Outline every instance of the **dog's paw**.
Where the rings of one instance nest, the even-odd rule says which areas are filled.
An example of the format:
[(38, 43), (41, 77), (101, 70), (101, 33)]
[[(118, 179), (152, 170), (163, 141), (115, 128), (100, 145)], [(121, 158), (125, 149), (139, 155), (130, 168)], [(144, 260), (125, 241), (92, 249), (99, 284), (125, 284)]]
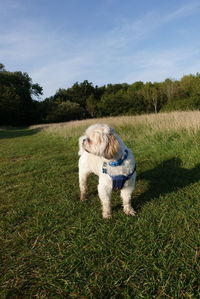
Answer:
[(103, 213), (102, 215), (104, 219), (110, 219), (111, 218), (111, 214), (109, 213)]
[(85, 195), (81, 195), (80, 197), (80, 201), (85, 201), (86, 200), (86, 196)]
[(134, 216), (136, 215), (136, 211), (132, 208), (127, 208), (129, 209), (124, 209), (124, 213), (127, 215)]

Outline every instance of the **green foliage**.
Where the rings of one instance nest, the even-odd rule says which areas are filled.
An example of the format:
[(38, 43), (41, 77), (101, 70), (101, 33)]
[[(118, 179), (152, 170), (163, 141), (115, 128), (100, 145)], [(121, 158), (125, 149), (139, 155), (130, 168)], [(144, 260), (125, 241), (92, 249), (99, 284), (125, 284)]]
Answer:
[[(86, 110), (85, 117), (93, 117), (97, 116), (101, 117), (105, 116), (128, 115), (157, 112), (161, 111), (167, 111), (173, 109), (178, 110), (192, 109), (192, 110), (200, 108), (199, 104), (200, 92), (200, 77), (198, 73), (196, 76), (191, 75), (183, 77), (180, 81), (168, 79), (160, 83), (152, 83), (150, 82), (144, 83), (140, 81), (130, 85), (126, 84), (109, 84), (106, 86), (99, 88), (93, 88), (91, 84), (86, 81), (82, 83), (77, 83), (71, 88), (65, 91), (70, 94), (73, 101), (77, 101), (78, 96), (81, 98), (81, 107)], [(84, 97), (84, 90), (87, 91), (88, 98)]]
[(1, 62), (0, 65), (0, 71), (5, 71), (5, 67)]
[(94, 94), (92, 94), (87, 98), (86, 103), (86, 109), (88, 113), (91, 117), (93, 117), (97, 116), (97, 100), (95, 98)]
[(42, 87), (39, 86), (39, 84), (33, 84), (31, 79), (27, 73), (17, 72), (9, 72), (5, 70), (3, 65), (1, 63), (0, 68), (1, 68), (0, 75), (0, 125), (18, 125), (31, 124), (36, 120), (35, 117), (38, 112), (34, 109), (38, 106), (34, 102), (32, 96), (38, 96), (42, 94)]
[(166, 112), (179, 110), (180, 111), (195, 110), (199, 110), (200, 108), (200, 96), (196, 95), (197, 96), (192, 96), (184, 99), (173, 101), (170, 102), (165, 105), (161, 110), (162, 112), (166, 111)]
[[(138, 166), (136, 188), (133, 194), (133, 206), (138, 211), (135, 217), (126, 216), (122, 209), (119, 193), (113, 193), (113, 215), (109, 221), (101, 218), (101, 206), (97, 192), (97, 177), (90, 177), (88, 199), (84, 202), (79, 201), (78, 175), (77, 137), (60, 138), (51, 136), (37, 130), (14, 130), (0, 131), (1, 144), (0, 151), (1, 186), (0, 191), (1, 198), (0, 205), (1, 214), (0, 225), (1, 255), (0, 298), (172, 298), (199, 298), (199, 273), (198, 254), (199, 238), (198, 229), (200, 222), (199, 218), (200, 176), (200, 133), (196, 132), (176, 131), (151, 132), (142, 126), (134, 126), (130, 125), (115, 128), (127, 145), (134, 151)], [(84, 130), (80, 128), (79, 135)]]
[(100, 115), (103, 116), (114, 116), (118, 115), (123, 114), (123, 111), (126, 111), (129, 105), (129, 102), (128, 102), (126, 97), (122, 95), (117, 94), (119, 95), (114, 94), (110, 93), (112, 94), (104, 94), (101, 99), (98, 106)]
[(72, 87), (67, 90), (67, 94), (69, 95), (70, 99), (70, 101), (78, 103), (80, 106), (81, 107), (85, 109), (86, 107), (86, 102), (89, 96), (94, 93), (94, 89), (93, 84), (86, 80), (81, 83), (76, 82)]
[(71, 87), (67, 89), (60, 89), (52, 96), (46, 99), (42, 102), (35, 102), (32, 97), (39, 97), (42, 93), (42, 87), (38, 84), (33, 84), (31, 79), (27, 73), (17, 72), (7, 72), (3, 64), (0, 64), (0, 125), (18, 125), (45, 122), (60, 122), (77, 119), (123, 115), (133, 115), (145, 113), (157, 113), (160, 111), (185, 110), (193, 110), (200, 109), (200, 74), (183, 76), (180, 81), (167, 78), (164, 82), (150, 82), (144, 83), (140, 81), (130, 84), (125, 83), (119, 84), (109, 84), (101, 87), (95, 86), (86, 80), (81, 83), (77, 82)]
[(75, 119), (80, 119), (84, 117), (84, 110), (80, 106), (78, 103), (74, 103), (69, 101), (64, 101), (66, 102), (59, 101), (59, 97), (57, 100), (59, 102), (53, 104), (51, 107), (51, 111), (47, 114), (45, 121), (48, 122), (60, 122), (69, 121)]

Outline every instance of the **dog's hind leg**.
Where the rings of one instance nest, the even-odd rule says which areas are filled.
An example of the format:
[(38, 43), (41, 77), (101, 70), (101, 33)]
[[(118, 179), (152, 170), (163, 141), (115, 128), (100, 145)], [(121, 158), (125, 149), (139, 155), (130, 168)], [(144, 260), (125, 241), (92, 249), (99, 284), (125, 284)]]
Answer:
[(134, 216), (136, 213), (132, 207), (131, 204), (131, 195), (133, 191), (133, 187), (131, 186), (126, 186), (128, 187), (124, 187), (121, 191), (121, 194), (120, 194), (123, 201), (123, 209), (125, 214), (129, 215)]

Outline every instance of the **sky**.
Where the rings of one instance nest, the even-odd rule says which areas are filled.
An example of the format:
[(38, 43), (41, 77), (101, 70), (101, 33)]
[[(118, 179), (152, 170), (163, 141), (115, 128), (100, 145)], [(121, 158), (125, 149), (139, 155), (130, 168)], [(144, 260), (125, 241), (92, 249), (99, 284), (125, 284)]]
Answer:
[(137, 81), (161, 82), (167, 78), (180, 79), (183, 75), (200, 73), (200, 0), (194, 0), (123, 0), (7, 0), (0, 0), (0, 62), (5, 65), (6, 70), (27, 72), (32, 79), (34, 83), (39, 83), (43, 88), (43, 94), (42, 99), (54, 95), (59, 88), (69, 88), (76, 82), (87, 80), (95, 85), (100, 86), (111, 83), (133, 83)]

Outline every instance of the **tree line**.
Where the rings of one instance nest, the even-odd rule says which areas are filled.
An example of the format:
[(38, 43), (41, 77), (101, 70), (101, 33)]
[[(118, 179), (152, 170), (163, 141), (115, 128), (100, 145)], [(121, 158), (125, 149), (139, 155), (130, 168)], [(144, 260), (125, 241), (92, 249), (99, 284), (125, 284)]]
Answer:
[(135, 115), (147, 113), (157, 113), (161, 111), (186, 110), (195, 110), (200, 109), (200, 74), (183, 76), (180, 80), (167, 79), (162, 82), (149, 82), (145, 83), (138, 81), (131, 84), (124, 83), (120, 84), (109, 84), (99, 87), (94, 85), (86, 80), (81, 83), (77, 82), (67, 89), (60, 89), (52, 96), (40, 102), (39, 98), (42, 94), (42, 87), (37, 83), (33, 83), (29, 75), (20, 71), (14, 72), (10, 72), (6, 70), (3, 64), (0, 64), (0, 125), (27, 125), (37, 123), (60, 122), (88, 118), (92, 118), (108, 116), (129, 115)]

